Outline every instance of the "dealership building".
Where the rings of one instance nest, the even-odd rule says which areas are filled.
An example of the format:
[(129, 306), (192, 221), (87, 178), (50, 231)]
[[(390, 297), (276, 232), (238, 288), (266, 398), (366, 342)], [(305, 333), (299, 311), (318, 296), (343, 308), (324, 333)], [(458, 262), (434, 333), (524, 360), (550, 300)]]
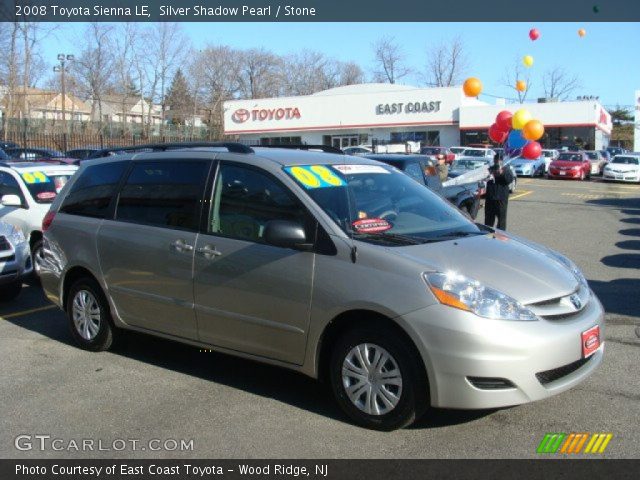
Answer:
[(424, 145), (452, 146), (488, 142), (487, 131), (499, 111), (526, 108), (545, 125), (546, 130), (541, 142), (545, 147), (572, 146), (576, 145), (588, 149), (601, 149), (608, 146), (612, 127), (611, 116), (599, 102), (595, 99), (566, 102), (552, 102), (542, 99), (537, 103), (507, 104), (499, 98), (494, 105), (464, 96), (461, 87), (422, 88), (393, 84), (360, 84), (335, 88), (304, 96), (243, 100), (231, 100), (224, 103), (224, 133), (249, 144), (275, 144), (298, 143), (330, 145), (343, 148), (348, 146), (413, 142), (420, 142)]

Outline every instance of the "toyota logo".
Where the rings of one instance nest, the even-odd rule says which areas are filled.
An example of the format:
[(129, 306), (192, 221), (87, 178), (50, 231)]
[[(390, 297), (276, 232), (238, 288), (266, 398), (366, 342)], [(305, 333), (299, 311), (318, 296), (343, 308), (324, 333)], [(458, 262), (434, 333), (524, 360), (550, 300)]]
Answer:
[(582, 307), (582, 303), (580, 297), (576, 294), (574, 294), (570, 296), (570, 300), (574, 307), (578, 310)]
[(232, 120), (236, 123), (243, 123), (250, 119), (250, 112), (246, 109), (237, 109), (232, 115)]

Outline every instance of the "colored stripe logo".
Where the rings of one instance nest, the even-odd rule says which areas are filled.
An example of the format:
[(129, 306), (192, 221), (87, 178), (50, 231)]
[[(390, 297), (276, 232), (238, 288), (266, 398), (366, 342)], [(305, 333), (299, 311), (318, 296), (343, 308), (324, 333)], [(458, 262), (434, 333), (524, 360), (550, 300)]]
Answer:
[(547, 433), (543, 438), (537, 449), (537, 454), (577, 454), (581, 453), (588, 454), (600, 454), (604, 453), (609, 443), (614, 436), (610, 433), (596, 433), (592, 434), (588, 433)]

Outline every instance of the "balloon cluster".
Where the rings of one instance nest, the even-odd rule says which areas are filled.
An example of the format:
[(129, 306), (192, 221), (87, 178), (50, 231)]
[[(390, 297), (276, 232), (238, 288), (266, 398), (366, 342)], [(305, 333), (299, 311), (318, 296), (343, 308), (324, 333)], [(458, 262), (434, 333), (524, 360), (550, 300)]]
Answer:
[(533, 119), (531, 113), (525, 109), (520, 109), (513, 113), (505, 110), (500, 112), (496, 117), (495, 121), (489, 129), (488, 133), (491, 140), (499, 144), (504, 144), (505, 152), (508, 156), (520, 155), (528, 159), (533, 159), (538, 158), (541, 154), (541, 145), (537, 141), (544, 135), (544, 126), (539, 120)]

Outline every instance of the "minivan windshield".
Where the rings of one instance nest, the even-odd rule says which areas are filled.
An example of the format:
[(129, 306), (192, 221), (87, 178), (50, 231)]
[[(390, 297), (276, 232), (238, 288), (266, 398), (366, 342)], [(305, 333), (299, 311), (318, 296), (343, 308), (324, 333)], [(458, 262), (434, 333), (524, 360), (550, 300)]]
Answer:
[(354, 165), (341, 164), (337, 165), (313, 165), (285, 167), (285, 171), (301, 185), (312, 200), (319, 205), (346, 234), (363, 241), (392, 246), (412, 245), (447, 240), (486, 233), (440, 197), (393, 167), (373, 164), (360, 164)]

